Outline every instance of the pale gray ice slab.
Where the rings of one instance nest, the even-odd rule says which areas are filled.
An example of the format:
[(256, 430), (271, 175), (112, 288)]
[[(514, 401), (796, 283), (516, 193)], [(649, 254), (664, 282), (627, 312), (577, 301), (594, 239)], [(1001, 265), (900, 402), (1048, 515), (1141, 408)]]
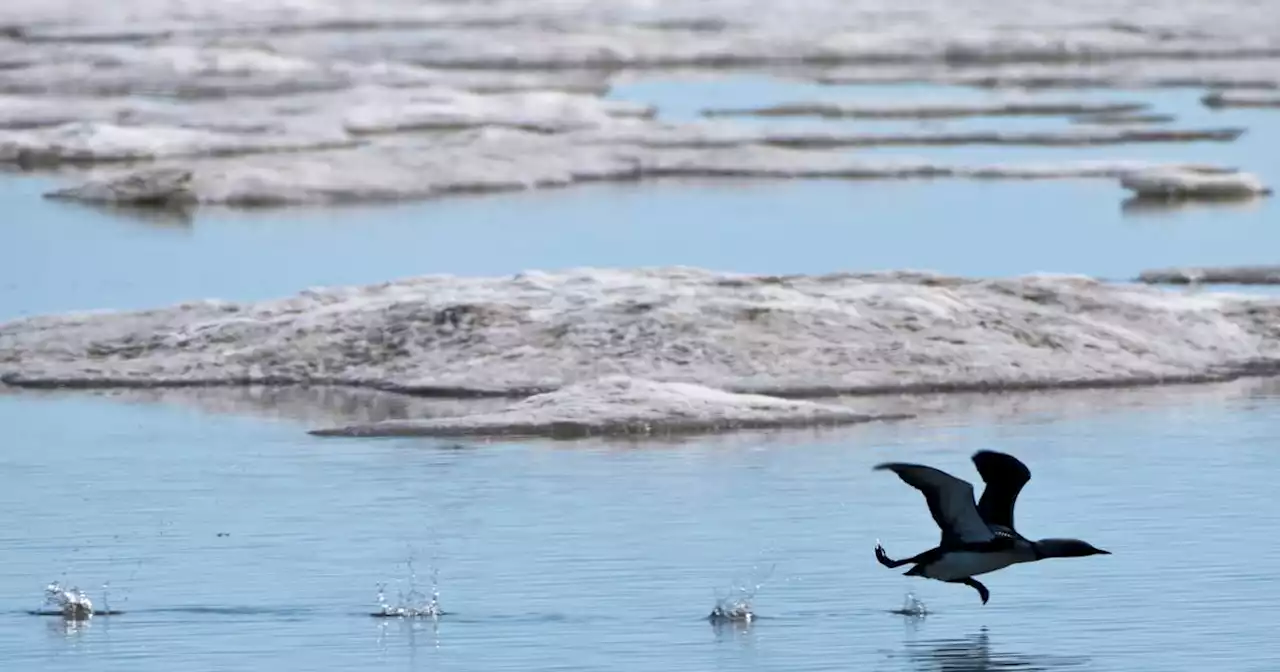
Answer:
[(1132, 191), (1138, 198), (1161, 199), (1244, 199), (1270, 195), (1273, 191), (1255, 175), (1240, 172), (1232, 173), (1209, 173), (1166, 168), (1160, 168), (1143, 171), (1134, 171), (1120, 178), (1121, 186)]
[(701, 115), (708, 117), (747, 116), (770, 117), (809, 117), (863, 119), (944, 119), (974, 117), (1053, 116), (1132, 113), (1148, 108), (1150, 104), (1139, 102), (1103, 102), (1056, 100), (1010, 100), (986, 102), (935, 102), (921, 103), (899, 102), (786, 102), (760, 107), (738, 108), (706, 108)]
[(153, 168), (93, 171), (78, 184), (49, 192), (51, 198), (102, 204), (272, 206), (398, 201), (460, 194), (555, 188), (591, 182), (686, 177), (743, 178), (913, 179), (918, 178), (1005, 179), (1121, 178), (1134, 172), (1161, 168), (1212, 173), (1231, 169), (1202, 164), (1167, 164), (1139, 161), (1065, 161), (999, 164), (960, 164), (913, 158), (865, 158), (852, 154), (725, 142), (703, 147), (656, 147), (633, 144), (598, 142), (574, 144), (556, 138), (510, 130), (488, 129), (412, 144), (397, 142), (364, 145), (357, 149), (282, 155), (257, 155), (164, 164)]
[(1280, 265), (1258, 265), (1254, 266), (1184, 267), (1145, 270), (1139, 276), (1139, 281), (1151, 284), (1229, 284), (1252, 285), (1280, 285)]
[(1234, 91), (1219, 91), (1205, 95), (1201, 100), (1206, 107), (1213, 108), (1280, 108), (1280, 91), (1270, 90), (1252, 91), (1242, 90)]
[(1176, 117), (1170, 114), (1150, 113), (1118, 114), (1101, 113), (1099, 114), (1088, 114), (1072, 117), (1071, 122), (1076, 124), (1087, 125), (1112, 126), (1135, 126), (1149, 124), (1164, 124), (1176, 121)]
[(1145, 59), (1102, 60), (1091, 62), (1074, 62), (1067, 60), (1056, 62), (987, 63), (967, 64), (960, 69), (938, 64), (903, 64), (838, 66), (813, 75), (814, 80), (828, 84), (923, 82), (997, 89), (1072, 89), (1095, 88), (1138, 90), (1172, 88), (1273, 89), (1280, 87), (1276, 55), (1263, 58)]
[(139, 387), (310, 383), (344, 385), (437, 395), (527, 395), (617, 374), (659, 382), (689, 382), (729, 391), (789, 396), (1130, 385), (1216, 380), (1273, 369), (1280, 357), (1274, 326), (1280, 317), (1280, 298), (1212, 293), (1183, 294), (1140, 285), (1111, 284), (1069, 275), (980, 280), (908, 272), (780, 276), (758, 276), (680, 268), (586, 269), (485, 278), (428, 276), (368, 286), (310, 290), (292, 298), (244, 304), (206, 300), (147, 311), (86, 313), (25, 318), (0, 325), (0, 380), (14, 386)]

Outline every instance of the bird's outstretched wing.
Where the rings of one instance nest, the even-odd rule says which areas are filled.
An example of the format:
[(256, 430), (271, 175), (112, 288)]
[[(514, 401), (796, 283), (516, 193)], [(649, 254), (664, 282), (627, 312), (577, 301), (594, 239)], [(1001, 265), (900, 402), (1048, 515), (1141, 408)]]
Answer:
[(1014, 511), (1017, 498), (1031, 476), (1029, 469), (1018, 459), (1010, 455), (993, 451), (986, 450), (976, 452), (971, 458), (984, 482), (985, 487), (977, 506), (979, 514), (989, 526), (999, 526), (1014, 531)]
[(875, 466), (876, 470), (888, 469), (898, 475), (903, 481), (922, 492), (934, 519), (942, 532), (942, 545), (952, 545), (982, 543), (993, 540), (997, 537), (984, 521), (974, 503), (973, 488), (970, 483), (935, 468), (922, 465), (902, 463), (886, 463)]

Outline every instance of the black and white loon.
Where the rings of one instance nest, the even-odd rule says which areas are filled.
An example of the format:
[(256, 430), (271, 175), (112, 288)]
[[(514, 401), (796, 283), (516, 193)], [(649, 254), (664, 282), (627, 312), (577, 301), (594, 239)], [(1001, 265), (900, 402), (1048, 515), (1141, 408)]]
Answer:
[(923, 493), (933, 518), (943, 534), (938, 546), (910, 558), (899, 560), (890, 559), (881, 545), (877, 544), (875, 557), (884, 567), (893, 568), (910, 563), (916, 565), (904, 574), (966, 585), (978, 590), (984, 605), (989, 599), (989, 589), (972, 577), (1002, 569), (1013, 564), (1037, 561), (1048, 558), (1079, 557), (1109, 553), (1080, 540), (1054, 538), (1031, 541), (1014, 529), (1014, 508), (1017, 497), (1030, 478), (1030, 470), (1014, 456), (993, 451), (978, 451), (971, 458), (985, 484), (981, 498), (975, 506), (973, 485), (933, 467), (903, 463), (886, 463), (875, 466), (875, 470), (890, 469), (905, 482)]

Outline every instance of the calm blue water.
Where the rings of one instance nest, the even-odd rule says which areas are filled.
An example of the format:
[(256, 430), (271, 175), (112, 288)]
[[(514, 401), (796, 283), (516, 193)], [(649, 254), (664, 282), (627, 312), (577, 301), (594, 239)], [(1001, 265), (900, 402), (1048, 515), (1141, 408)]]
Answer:
[[(14, 669), (156, 672), (163, 670), (599, 670), (1273, 670), (1280, 655), (1272, 628), (1280, 617), (1280, 584), (1270, 576), (1280, 537), (1280, 508), (1273, 504), (1279, 401), (1275, 383), (1246, 381), (1234, 385), (1169, 391), (1098, 392), (978, 399), (972, 408), (921, 421), (821, 432), (751, 434), (664, 444), (508, 443), (456, 446), (405, 440), (324, 440), (304, 434), (319, 419), (208, 411), (196, 403), (132, 404), (90, 395), (1, 394), (0, 505), (10, 513), (0, 531), (0, 657)], [(525, 268), (688, 264), (733, 270), (775, 272), (915, 267), (978, 276), (1061, 270), (1120, 277), (1170, 263), (1263, 263), (1279, 241), (1267, 202), (1252, 210), (1196, 209), (1136, 220), (1120, 212), (1121, 190), (1109, 183), (792, 183), (610, 186), (329, 213), (201, 214), (189, 226), (148, 222), (40, 200), (49, 179), (0, 180), (7, 254), (0, 265), (0, 317), (86, 308), (153, 306), (198, 297), (263, 298), (315, 285), (372, 282), (418, 273), (509, 274)], [(967, 456), (981, 447), (1014, 451), (1035, 473), (1020, 502), (1018, 524), (1030, 536), (1080, 536), (1116, 555), (1015, 567), (991, 576), (988, 606), (967, 588), (903, 577), (872, 559), (877, 538), (897, 557), (927, 549), (937, 538), (922, 497), (890, 475), (869, 470), (884, 459), (927, 462), (974, 480)], [(421, 587), (436, 568), (446, 615), (437, 626), (372, 620), (375, 583), (401, 587), (412, 555)], [(66, 578), (100, 599), (109, 580), (111, 606), (127, 612), (77, 630), (22, 612), (38, 606), (45, 582)], [(749, 628), (715, 628), (702, 620), (718, 592), (759, 580), (758, 622)], [(1248, 141), (1232, 146), (1180, 146), (1174, 158), (1213, 160), (1214, 152), (1234, 152), (1232, 162), (1271, 178), (1275, 160), (1264, 144)], [(911, 589), (935, 612), (921, 622), (892, 614)]]
[[(563, 669), (919, 670), (1054, 669), (1071, 660), (1088, 670), (1273, 670), (1280, 589), (1270, 570), (1280, 534), (1272, 482), (1280, 457), (1272, 448), (1278, 409), (1274, 388), (1252, 384), (1229, 393), (1192, 395), (1195, 404), (1150, 403), (1106, 415), (1107, 396), (1066, 416), (1051, 404), (993, 423), (961, 417), (930, 424), (885, 425), (835, 433), (757, 434), (658, 446), (541, 443), (444, 449), (428, 441), (319, 441), (290, 423), (206, 414), (176, 406), (121, 405), (86, 397), (0, 399), (0, 418), (10, 429), (0, 502), (11, 515), (0, 540), (8, 551), (0, 576), (0, 601), (7, 611), (35, 607), (43, 582), (64, 576), (90, 589), (110, 579), (113, 605), (127, 613), (67, 634), (57, 620), (2, 613), (0, 655), (18, 670), (280, 669), (345, 670), (380, 664), (398, 669)], [(1019, 524), (1033, 536), (1081, 536), (1116, 555), (1015, 567), (986, 580), (994, 595), (986, 607), (969, 588), (907, 578), (876, 565), (871, 552), (877, 538), (899, 557), (937, 542), (923, 499), (895, 478), (869, 468), (885, 459), (920, 460), (974, 479), (967, 454), (990, 446), (1019, 452), (1035, 473), (1019, 504)], [(422, 580), (437, 566), (445, 615), (437, 628), (368, 618), (375, 582), (403, 579), (411, 552)], [(765, 580), (756, 604), (763, 619), (746, 630), (718, 629), (698, 620), (735, 581)], [(922, 622), (888, 614), (913, 589), (935, 612)]]

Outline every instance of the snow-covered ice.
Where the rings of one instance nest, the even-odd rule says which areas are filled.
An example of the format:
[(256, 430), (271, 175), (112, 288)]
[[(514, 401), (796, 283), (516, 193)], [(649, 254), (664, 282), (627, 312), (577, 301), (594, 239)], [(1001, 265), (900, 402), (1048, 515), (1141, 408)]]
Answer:
[(1112, 284), (1075, 276), (1034, 276), (1006, 279), (969, 279), (910, 272), (781, 276), (759, 276), (679, 267), (625, 270), (581, 269), (485, 278), (427, 276), (374, 285), (310, 290), (294, 297), (249, 304), (203, 301), (145, 311), (84, 313), (25, 318), (0, 325), (0, 379), (11, 385), (37, 387), (131, 387), (270, 384), (330, 384), (439, 395), (529, 395), (618, 374), (656, 382), (694, 383), (727, 391), (791, 396), (1119, 385), (1221, 379), (1275, 365), (1280, 347), (1272, 332), (1280, 311), (1280, 298), (1206, 293), (1187, 295), (1142, 285)]
[[(0, 8), (0, 160), (28, 168), (128, 162), (130, 167), (111, 165), (57, 190), (57, 196), (102, 202), (141, 192), (147, 204), (179, 202), (280, 205), (430, 197), (460, 191), (562, 186), (592, 179), (634, 179), (667, 174), (663, 167), (678, 166), (678, 173), (783, 178), (822, 173), (856, 172), (859, 178), (946, 177), (1020, 178), (1028, 172), (1022, 166), (915, 166), (911, 171), (839, 155), (851, 148), (886, 145), (1031, 144), (1052, 147), (1147, 142), (1234, 141), (1241, 128), (1148, 129), (1100, 123), (1102, 111), (1146, 107), (1140, 99), (1110, 103), (1029, 97), (1017, 103), (858, 101), (806, 110), (819, 115), (867, 118), (1084, 114), (1100, 122), (1039, 131), (876, 133), (829, 130), (741, 129), (716, 116), (697, 124), (664, 124), (652, 118), (662, 110), (603, 98), (613, 82), (641, 71), (657, 73), (677, 68), (715, 72), (786, 69), (791, 76), (829, 81), (933, 81), (996, 87), (1077, 85), (1276, 88), (1280, 29), (1256, 3), (1239, 0), (1199, 8), (1170, 0), (1073, 3), (992, 1), (973, 7), (909, 0), (902, 2), (813, 0), (789, 5), (786, 13), (758, 0), (717, 0), (693, 5), (667, 0), (629, 0), (461, 3), (448, 0), (287, 0), (242, 1), (128, 0), (102, 7), (71, 0), (11, 0)], [(146, 183), (152, 175), (183, 176), (180, 195), (156, 199)], [(503, 129), (545, 136), (541, 145), (517, 138), (506, 146), (484, 133)], [(1038, 176), (1079, 176), (1065, 163)], [(532, 147), (550, 157), (548, 168), (529, 158)], [(805, 154), (767, 151), (757, 145), (807, 150)], [(689, 152), (714, 147), (736, 147), (731, 153)], [(1112, 163), (1130, 162), (1118, 146)]]

